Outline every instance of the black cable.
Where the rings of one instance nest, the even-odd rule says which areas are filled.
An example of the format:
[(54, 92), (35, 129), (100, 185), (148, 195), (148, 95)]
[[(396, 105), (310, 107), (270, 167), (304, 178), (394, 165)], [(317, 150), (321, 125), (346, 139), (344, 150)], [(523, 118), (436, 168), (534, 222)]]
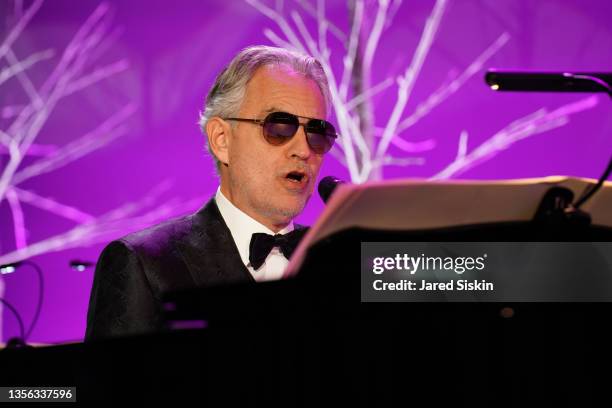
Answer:
[(25, 334), (23, 321), (20, 316), (16, 309), (8, 302), (2, 298), (0, 298), (0, 302), (6, 306), (14, 315), (18, 322), (18, 323), (20, 330), (20, 335), (21, 339), (24, 339)]
[(612, 171), (612, 157), (604, 173), (600, 178), (595, 186), (586, 188), (580, 197), (573, 206), (575, 209), (579, 209), (581, 205), (585, 203), (589, 199), (602, 187), (604, 183), (607, 179)]
[(42, 308), (44, 293), (44, 280), (42, 271), (39, 266), (32, 262), (27, 260), (20, 262), (20, 264), (32, 266), (36, 271), (38, 276), (39, 286), (39, 292), (37, 305), (35, 313), (31, 323), (23, 339), (25, 341), (27, 341), (37, 322), (39, 318)]
[(576, 79), (583, 79), (591, 82), (595, 84), (600, 87), (603, 91), (607, 93), (610, 98), (612, 98), (612, 92), (611, 85), (602, 79), (598, 77), (590, 75), (578, 74), (573, 74), (567, 73), (566, 76)]
[[(26, 332), (24, 332), (24, 328), (22, 327), (22, 340), (26, 342), (31, 334), (39, 318), (42, 308), (43, 301), (44, 297), (44, 279), (42, 271), (38, 265), (33, 262), (27, 260), (23, 260), (9, 265), (15, 268), (24, 265), (29, 265), (36, 271), (38, 279), (39, 284), (39, 288), (38, 299), (35, 312), (31, 322)], [(23, 321), (20, 320), (20, 324), (23, 326)]]
[[(612, 172), (612, 156), (606, 169), (595, 185), (587, 187), (573, 205), (573, 209), (578, 209), (588, 200), (601, 188)], [(611, 85), (599, 78), (594, 76), (586, 75), (573, 75), (569, 74), (572, 78), (579, 79), (583, 79), (591, 82), (596, 84), (600, 87), (605, 90), (609, 97), (612, 99), (612, 90)]]

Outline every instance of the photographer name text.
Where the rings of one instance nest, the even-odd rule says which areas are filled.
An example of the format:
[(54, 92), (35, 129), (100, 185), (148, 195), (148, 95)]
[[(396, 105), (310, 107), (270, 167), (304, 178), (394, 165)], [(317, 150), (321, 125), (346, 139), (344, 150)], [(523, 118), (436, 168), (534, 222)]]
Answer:
[(373, 281), (373, 289), (379, 291), (494, 291), (494, 284), (483, 279), (479, 280), (467, 280), (463, 279), (459, 280), (453, 280), (446, 282), (442, 282), (423, 280), (418, 281), (406, 280), (402, 280), (394, 282), (385, 282), (379, 279)]

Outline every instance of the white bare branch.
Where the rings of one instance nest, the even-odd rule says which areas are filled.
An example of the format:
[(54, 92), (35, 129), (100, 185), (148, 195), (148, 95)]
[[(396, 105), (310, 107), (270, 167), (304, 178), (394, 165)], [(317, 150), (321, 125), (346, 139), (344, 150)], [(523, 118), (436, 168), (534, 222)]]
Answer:
[(456, 92), (471, 78), (476, 74), (482, 71), (484, 64), (494, 55), (509, 41), (510, 37), (508, 33), (504, 33), (482, 53), (456, 78), (449, 82), (443, 84), (438, 90), (433, 93), (423, 102), (418, 105), (415, 112), (400, 122), (397, 128), (398, 135), (408, 128), (416, 124), (422, 118), (430, 114), (433, 109)]
[[(0, 202), (4, 196), (25, 154), (34, 142), (39, 132), (68, 86), (76, 75), (80, 73), (87, 60), (87, 50), (96, 45), (109, 24), (104, 18), (108, 10), (108, 5), (99, 5), (77, 32), (67, 47), (54, 70), (41, 88), (35, 95), (31, 95), (32, 102), (23, 109), (9, 128), (7, 134), (11, 135), (12, 139), (19, 144), (17, 155), (13, 149), (9, 161), (9, 162), (0, 176)], [(25, 78), (20, 82), (32, 84), (24, 71), (17, 74)], [(8, 58), (15, 57), (8, 48), (6, 52)]]
[(289, 25), (287, 21), (282, 14), (258, 1), (259, 0), (245, 0), (245, 1), (267, 17), (276, 23), (289, 41), (294, 47), (302, 52), (305, 52), (305, 48), (293, 30)]
[(399, 166), (403, 167), (410, 166), (419, 166), (425, 164), (425, 159), (421, 157), (398, 157), (384, 156), (381, 160), (373, 162), (373, 167), (390, 166)]
[(26, 70), (38, 63), (49, 59), (53, 57), (55, 53), (53, 49), (48, 49), (43, 51), (37, 52), (18, 62), (18, 64), (12, 64), (0, 71), (0, 84), (1, 84), (17, 74), (18, 73)]
[(366, 90), (352, 99), (346, 103), (347, 109), (350, 111), (354, 109), (358, 105), (364, 102), (365, 100), (373, 98), (376, 95), (384, 91), (390, 87), (393, 83), (393, 78), (388, 78), (380, 83)]
[(339, 41), (344, 42), (346, 38), (346, 36), (343, 31), (339, 28), (328, 19), (323, 16), (325, 15), (319, 11), (324, 8), (324, 0), (317, 0), (317, 9), (314, 8), (308, 1), (304, 0), (297, 0), (297, 3), (312, 17), (316, 18), (320, 22), (325, 24), (329, 29), (329, 30)]
[(136, 203), (130, 203), (114, 211), (113, 217), (101, 217), (92, 222), (80, 224), (69, 230), (0, 256), (0, 264), (12, 263), (47, 253), (104, 242), (117, 238), (126, 231), (135, 231), (152, 225), (168, 217), (173, 214), (189, 212), (202, 203), (203, 197), (186, 201), (174, 200), (155, 207), (142, 215), (129, 217), (137, 209), (142, 207)]
[(389, 0), (378, 0), (378, 8), (374, 23), (366, 44), (364, 55), (364, 64), (363, 62), (364, 69), (367, 73), (371, 72), (371, 68), (375, 53), (378, 47), (379, 42), (385, 23), (387, 15), (387, 11), (389, 4)]
[(320, 55), (320, 53), (317, 44), (314, 39), (309, 32), (304, 22), (299, 13), (292, 11), (291, 16), (300, 34), (304, 40), (306, 44), (308, 50), (311, 55)]
[(446, 0), (437, 0), (431, 13), (427, 21), (413, 58), (409, 66), (402, 77), (398, 78), (398, 93), (396, 103), (389, 119), (381, 140), (377, 148), (375, 157), (379, 158), (385, 155), (392, 138), (395, 136), (397, 127), (401, 116), (411, 94), (413, 87), (422, 67), (438, 29), (442, 16), (446, 6)]
[(28, 96), (31, 102), (30, 102), (34, 107), (36, 109), (40, 108), (42, 104), (42, 100), (38, 92), (29, 77), (25, 72), (26, 68), (21, 61), (19, 61), (13, 51), (9, 48), (7, 49), (5, 57), (14, 71), (16, 76), (21, 84), (24, 90)]
[(9, 205), (11, 211), (11, 215), (13, 222), (13, 230), (16, 248), (19, 249), (25, 248), (27, 245), (27, 235), (25, 225), (25, 219), (22, 207), (19, 198), (13, 189), (9, 189), (6, 194), (6, 199)]
[(463, 130), (460, 135), (458, 144), (457, 155), (455, 160), (459, 161), (460, 160), (464, 160), (466, 156), (467, 152), (467, 148), (469, 135), (467, 131), (468, 130)]
[(64, 91), (63, 96), (64, 97), (88, 87), (102, 80), (126, 70), (129, 68), (129, 64), (127, 60), (121, 60), (101, 68), (99, 68), (89, 74), (85, 75), (69, 84)]
[(359, 39), (363, 18), (364, 4), (363, 0), (357, 0), (354, 5), (355, 9), (353, 14), (353, 18), (346, 55), (343, 59), (343, 71), (341, 79), (339, 92), (342, 100), (346, 100), (348, 94), (349, 82), (350, 81), (358, 49)]
[(462, 132), (463, 137), (461, 138), (456, 159), (446, 167), (430, 178), (435, 180), (442, 179), (447, 179), (462, 173), (478, 164), (490, 159), (499, 153), (507, 149), (513, 144), (524, 139), (567, 124), (571, 115), (590, 109), (598, 104), (598, 99), (595, 95), (569, 104), (564, 105), (551, 112), (545, 109), (540, 109), (524, 117), (514, 121), (484, 142), (470, 153), (466, 153), (467, 133)]
[(294, 51), (300, 51), (294, 45), (280, 38), (273, 30), (269, 29), (264, 29), (264, 35), (275, 45), (279, 47)]
[(61, 203), (52, 198), (43, 196), (40, 195), (28, 190), (24, 190), (17, 187), (12, 187), (11, 190), (16, 193), (18, 199), (22, 202), (70, 220), (80, 223), (91, 222), (95, 220), (95, 216), (84, 212), (78, 208)]
[(55, 155), (38, 161), (15, 174), (13, 178), (13, 184), (17, 185), (33, 177), (55, 170), (68, 164), (106, 145), (127, 132), (127, 128), (123, 122), (135, 112), (135, 107), (132, 105), (128, 105), (120, 111), (112, 116), (102, 123), (92, 131), (68, 144), (57, 151)]
[(21, 34), (26, 27), (29, 22), (39, 9), (44, 1), (41, 0), (35, 0), (32, 4), (20, 18), (14, 28), (9, 32), (7, 36), (3, 42), (0, 46), (0, 58), (4, 57), (7, 51), (11, 48), (13, 44)]
[[(101, 4), (87, 19), (75, 34), (62, 53), (56, 65), (41, 87), (37, 89), (27, 72), (30, 67), (54, 56), (53, 50), (37, 51), (21, 61), (15, 54), (12, 45), (43, 2), (37, 0), (20, 18), (0, 47), (0, 55), (6, 58), (9, 66), (0, 72), (0, 84), (14, 76), (31, 101), (24, 106), (5, 106), (2, 110), (4, 117), (15, 117), (8, 129), (0, 130), (0, 153), (10, 156), (0, 175), (0, 202), (6, 198), (13, 219), (15, 246), (15, 251), (1, 256), (2, 263), (14, 262), (47, 252), (79, 246), (105, 239), (111, 234), (123, 233), (127, 229), (155, 221), (186, 204), (193, 206), (193, 202), (170, 201), (160, 206), (154, 202), (161, 190), (157, 190), (139, 202), (129, 203), (98, 218), (49, 197), (44, 197), (32, 191), (18, 188), (17, 184), (65, 165), (105, 145), (126, 131), (125, 122), (135, 109), (131, 103), (84, 136), (62, 147), (34, 144), (36, 138), (57, 104), (62, 98), (127, 69), (126, 59), (85, 73), (86, 68), (109, 42), (110, 19), (106, 2)], [(28, 243), (23, 204), (27, 204), (76, 222), (76, 226), (68, 231), (32, 244)], [(25, 156), (41, 157), (27, 167), (18, 169)], [(135, 212), (147, 207), (153, 208), (141, 216), (134, 216)]]

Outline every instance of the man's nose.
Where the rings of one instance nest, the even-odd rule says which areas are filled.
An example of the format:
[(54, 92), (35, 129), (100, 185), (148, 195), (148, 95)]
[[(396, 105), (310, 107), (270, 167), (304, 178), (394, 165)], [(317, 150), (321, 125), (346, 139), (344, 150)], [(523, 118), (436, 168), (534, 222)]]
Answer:
[(290, 157), (296, 157), (303, 160), (307, 160), (312, 153), (307, 141), (307, 137), (305, 131), (304, 126), (299, 126), (298, 130), (290, 142), (289, 149), (288, 154), (289, 152)]

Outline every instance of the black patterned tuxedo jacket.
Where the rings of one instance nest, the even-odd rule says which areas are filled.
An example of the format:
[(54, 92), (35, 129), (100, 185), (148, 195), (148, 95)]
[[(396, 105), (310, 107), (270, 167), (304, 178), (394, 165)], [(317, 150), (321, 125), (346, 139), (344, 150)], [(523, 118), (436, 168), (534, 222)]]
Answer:
[[(103, 250), (97, 264), (91, 294), (87, 318), (86, 341), (101, 338), (153, 332), (163, 329), (161, 295), (167, 291), (255, 281), (243, 263), (230, 232), (221, 215), (213, 198), (204, 207), (194, 214), (171, 220), (112, 242)], [(296, 225), (295, 228), (306, 232), (307, 228)]]

